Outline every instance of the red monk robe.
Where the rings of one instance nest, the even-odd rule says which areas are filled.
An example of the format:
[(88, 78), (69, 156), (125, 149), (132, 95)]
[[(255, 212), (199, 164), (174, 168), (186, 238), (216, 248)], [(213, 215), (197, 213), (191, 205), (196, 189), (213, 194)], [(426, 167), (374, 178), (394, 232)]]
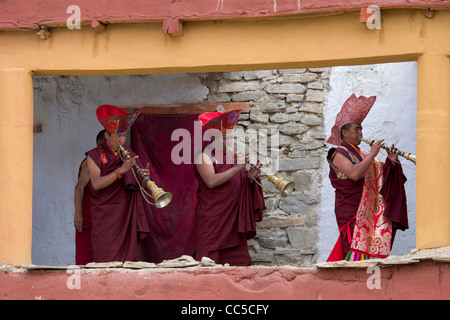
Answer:
[[(138, 243), (149, 231), (144, 209), (143, 199), (132, 167), (135, 161), (141, 165), (139, 160), (133, 152), (124, 146), (126, 134), (138, 116), (140, 112), (128, 112), (112, 105), (102, 105), (97, 108), (96, 113), (98, 119), (106, 131), (105, 135), (106, 143), (86, 153), (90, 177), (91, 199), (91, 211), (92, 231), (91, 236), (94, 262), (121, 261), (131, 261), (136, 259), (138, 254)], [(117, 152), (120, 144), (132, 154), (130, 159), (122, 161), (121, 154)]]
[[(84, 265), (88, 263), (93, 262), (92, 247), (91, 240), (91, 229), (90, 202), (90, 187), (87, 183), (83, 190), (83, 195), (81, 205), (81, 213), (83, 218), (82, 229), (81, 233), (78, 229), (75, 233), (75, 242), (76, 246), (75, 255), (75, 263), (78, 265)], [(82, 163), (79, 168), (79, 172), (78, 177), (80, 176), (82, 169), (87, 170), (86, 159)]]
[[(249, 180), (249, 174), (243, 165), (240, 171), (233, 173), (232, 168), (236, 166), (237, 160), (232, 152), (222, 153), (215, 148), (217, 155), (211, 158), (204, 152), (201, 164), (204, 177), (200, 174), (198, 164), (195, 168), (195, 174), (198, 180), (197, 199), (194, 222), (195, 246), (195, 256), (198, 261), (205, 256), (210, 258), (219, 264), (229, 263), (230, 265), (243, 266), (251, 265), (252, 261), (248, 251), (247, 240), (253, 238), (256, 233), (256, 221), (260, 221), (265, 207), (262, 189), (258, 184)], [(199, 120), (205, 130), (218, 130), (222, 135), (222, 151), (226, 149), (228, 136), (238, 120), (241, 110), (234, 110), (226, 113), (218, 112), (208, 112), (200, 115)], [(222, 173), (221, 177), (232, 175), (223, 182), (211, 182), (209, 187), (204, 180)], [(215, 141), (216, 147), (220, 148), (220, 141)], [(208, 162), (202, 163), (206, 160), (211, 160), (210, 164)], [(253, 171), (254, 177), (258, 176)]]
[[(248, 251), (247, 240), (253, 238), (256, 233), (256, 222), (261, 221), (263, 212), (266, 208), (264, 202), (262, 188), (256, 183), (250, 184), (248, 171), (244, 168), (223, 184), (214, 188), (209, 188), (201, 177), (197, 169), (194, 170), (199, 184), (197, 194), (198, 201), (195, 213), (195, 257), (198, 261), (205, 256), (220, 264), (230, 263), (230, 265), (243, 266), (251, 265), (252, 261)], [(236, 164), (226, 164), (224, 156), (220, 159), (212, 159), (214, 166), (215, 173), (225, 172)], [(232, 153), (228, 153), (228, 157), (233, 157)]]
[[(94, 262), (123, 261), (132, 261), (136, 259), (138, 251), (138, 244), (139, 240), (146, 236), (149, 231), (145, 215), (143, 204), (143, 199), (134, 176), (132, 170), (128, 170), (123, 176), (104, 189), (94, 190), (91, 183), (89, 183), (91, 195), (92, 245)], [(105, 142), (102, 146), (92, 149), (85, 154), (90, 157), (101, 170), (101, 176), (106, 176), (121, 166), (123, 162), (119, 154), (116, 154)], [(128, 147), (124, 146), (125, 149), (129, 151), (132, 157), (136, 155)], [(141, 166), (138, 159), (137, 163)]]

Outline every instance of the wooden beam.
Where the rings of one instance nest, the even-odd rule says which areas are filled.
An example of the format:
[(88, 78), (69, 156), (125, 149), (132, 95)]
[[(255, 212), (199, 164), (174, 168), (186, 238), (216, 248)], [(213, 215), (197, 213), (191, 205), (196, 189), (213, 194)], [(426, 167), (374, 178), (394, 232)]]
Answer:
[(168, 34), (172, 36), (182, 36), (184, 31), (183, 30), (183, 22), (177, 18), (169, 18), (163, 20), (163, 31), (167, 34)]
[(33, 133), (39, 133), (43, 131), (43, 127), (41, 123), (39, 122), (35, 123), (34, 122), (33, 129)]
[(206, 104), (201, 103), (195, 104), (169, 104), (165, 105), (161, 104), (155, 105), (146, 105), (124, 106), (119, 107), (129, 112), (134, 111), (139, 111), (143, 114), (164, 114), (168, 115), (185, 114), (198, 114), (206, 112), (215, 112), (217, 111), (226, 112), (238, 109), (242, 109), (242, 113), (249, 113), (248, 102), (234, 102), (232, 103), (228, 103)]

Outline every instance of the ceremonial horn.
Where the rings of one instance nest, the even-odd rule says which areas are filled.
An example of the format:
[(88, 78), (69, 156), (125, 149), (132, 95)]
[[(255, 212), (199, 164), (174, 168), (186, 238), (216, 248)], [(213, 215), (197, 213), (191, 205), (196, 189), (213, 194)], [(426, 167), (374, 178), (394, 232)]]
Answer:
[[(151, 193), (151, 196), (154, 200), (154, 205), (158, 208), (162, 208), (166, 206), (171, 202), (172, 198), (172, 193), (166, 192), (161, 188), (160, 188), (152, 181), (148, 175), (145, 174), (136, 162), (133, 166), (136, 171), (139, 175), (142, 180), (140, 183), (141, 186), (145, 186)], [(119, 149), (125, 159), (130, 159), (131, 157), (130, 153), (126, 150), (119, 144)]]
[[(416, 164), (416, 157), (414, 154), (408, 153), (403, 152), (398, 150), (394, 150), (384, 145), (381, 147), (390, 152), (393, 152), (409, 160), (415, 164)], [(375, 140), (372, 140), (361, 138), (361, 142), (362, 141), (370, 145), (371, 147), (375, 142)]]
[[(273, 174), (265, 174), (265, 175), (269, 182), (273, 183), (276, 189), (280, 191), (280, 195), (284, 198), (290, 195), (295, 189), (295, 182), (286, 180), (278, 177)], [(231, 151), (238, 157), (239, 157), (243, 156), (238, 152), (232, 149), (233, 148), (227, 148)], [(255, 164), (249, 163), (250, 166), (258, 169)]]
[(280, 191), (280, 194), (282, 198), (289, 196), (295, 189), (295, 182), (286, 180), (282, 178), (277, 177), (273, 174), (267, 174), (266, 176), (269, 182), (273, 183), (275, 185), (276, 189)]

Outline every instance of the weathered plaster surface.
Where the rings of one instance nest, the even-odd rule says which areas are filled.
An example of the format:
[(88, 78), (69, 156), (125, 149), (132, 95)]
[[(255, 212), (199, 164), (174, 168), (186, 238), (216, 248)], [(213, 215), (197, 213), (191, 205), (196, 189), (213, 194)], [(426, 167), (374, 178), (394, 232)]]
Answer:
[[(290, 15), (295, 16), (299, 14), (355, 10), (373, 5), (373, 2), (361, 0), (341, 1), (319, 0), (252, 0), (248, 1), (234, 0), (190, 0), (168, 1), (153, 0), (147, 1), (130, 1), (126, 0), (100, 1), (78, 0), (76, 4), (80, 9), (82, 23), (101, 22), (107, 23), (116, 22), (159, 22), (163, 21), (170, 26), (175, 20), (209, 20), (235, 18), (251, 18), (281, 16)], [(8, 0), (2, 2), (0, 14), (0, 29), (38, 29), (42, 26), (50, 26), (65, 25), (68, 17), (73, 13), (66, 8), (75, 4), (72, 0), (49, 1), (33, 0), (24, 1), (16, 0)], [(450, 6), (450, 1), (428, 0), (409, 1), (405, 0), (390, 0), (376, 3), (383, 8), (406, 7), (426, 8)]]
[[(378, 269), (380, 277), (380, 288), (370, 288), (372, 270), (365, 268), (333, 268), (327, 269), (282, 267), (212, 268), (162, 269), (128, 270), (106, 269), (82, 270), (77, 274), (69, 273), (63, 270), (39, 270), (29, 271), (17, 270), (0, 272), (0, 299), (23, 299), (27, 300), (40, 299), (50, 300), (71, 299), (108, 299), (207, 300), (251, 300), (351, 299), (450, 299), (450, 264), (443, 262), (427, 261), (412, 265), (398, 265)], [(69, 287), (74, 275), (79, 277), (79, 287)]]

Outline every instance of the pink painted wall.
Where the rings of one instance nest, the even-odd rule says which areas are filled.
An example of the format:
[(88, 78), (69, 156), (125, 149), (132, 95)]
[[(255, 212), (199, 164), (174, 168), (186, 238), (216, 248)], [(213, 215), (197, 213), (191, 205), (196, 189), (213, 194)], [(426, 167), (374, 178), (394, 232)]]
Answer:
[(78, 280), (79, 288), (68, 289), (67, 282), (72, 275), (62, 271), (40, 271), (14, 272), (0, 271), (0, 299), (43, 299), (48, 300), (57, 299), (110, 299), (215, 300), (250, 300), (349, 299), (450, 299), (450, 264), (430, 261), (426, 261), (411, 265), (402, 265), (380, 268), (380, 289), (368, 289), (367, 282), (372, 273), (368, 273), (366, 268), (301, 269), (284, 267), (272, 268), (255, 267), (247, 268), (202, 268), (193, 270), (183, 269), (168, 269), (161, 271), (144, 270), (132, 271), (120, 271), (112, 269), (80, 271)]
[[(89, 22), (96, 20), (104, 22), (121, 21), (158, 21), (178, 19), (187, 20), (261, 17), (279, 15), (294, 15), (308, 13), (365, 8), (375, 3), (373, 1), (357, 0), (254, 0), (184, 0), (172, 1), (150, 0), (114, 0), (102, 1), (80, 0), (75, 1), (71, 0), (2, 0), (0, 4), (0, 29), (17, 29), (21, 28), (38, 29), (38, 25), (64, 25), (71, 12), (67, 13), (68, 6), (76, 5), (80, 8), (82, 21)], [(400, 7), (450, 7), (450, 0), (386, 0), (375, 2), (380, 8)]]

